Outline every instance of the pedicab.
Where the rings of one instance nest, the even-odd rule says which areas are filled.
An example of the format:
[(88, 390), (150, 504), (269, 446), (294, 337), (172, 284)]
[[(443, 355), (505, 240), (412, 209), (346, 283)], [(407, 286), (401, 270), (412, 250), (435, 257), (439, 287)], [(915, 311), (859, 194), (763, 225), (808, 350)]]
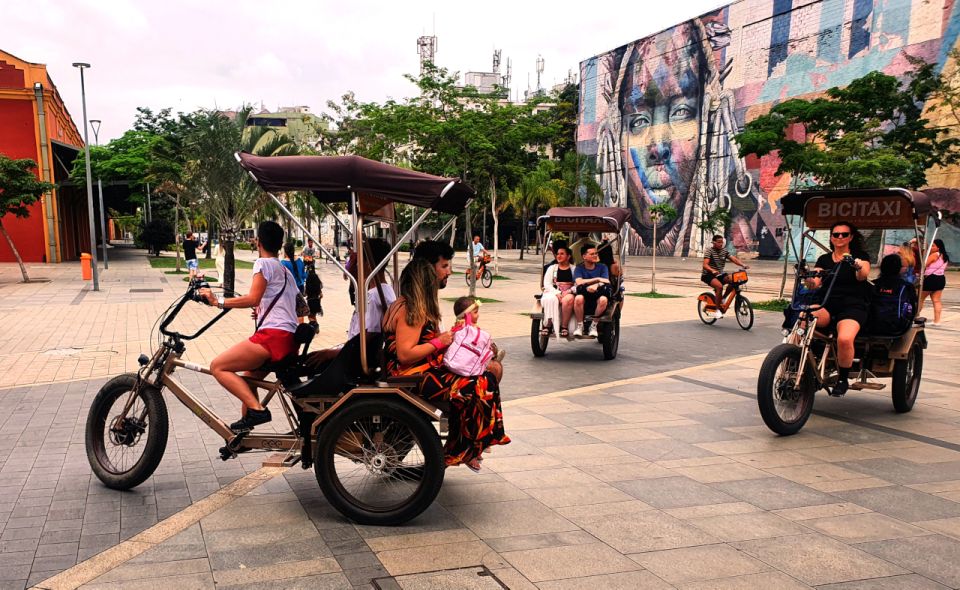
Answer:
[[(798, 249), (790, 240), (793, 251), (798, 253), (793, 294), (785, 325), (783, 342), (768, 353), (759, 372), (757, 390), (759, 410), (767, 427), (781, 435), (793, 435), (802, 428), (812, 412), (815, 392), (822, 390), (831, 393), (838, 380), (837, 345), (833, 325), (821, 330), (813, 313), (830, 298), (840, 268), (844, 264), (855, 264), (850, 256), (830, 271), (815, 270), (805, 261), (808, 250), (814, 247), (829, 253), (831, 248), (818, 240), (815, 231), (828, 229), (836, 222), (848, 221), (859, 229), (881, 231), (884, 237), (887, 230), (912, 230), (918, 242), (921, 254), (921, 272), (941, 222), (941, 214), (933, 209), (929, 197), (921, 192), (891, 188), (887, 189), (857, 189), (826, 191), (800, 191), (788, 194), (780, 200), (782, 214), (789, 217), (802, 216), (804, 228)], [(878, 379), (891, 378), (891, 393), (894, 410), (899, 413), (910, 412), (918, 396), (923, 365), (923, 351), (927, 346), (924, 317), (916, 317), (899, 333), (875, 333), (877, 322), (872, 319), (861, 329), (855, 341), (854, 363), (850, 373), (850, 390), (882, 390), (887, 386)], [(808, 291), (803, 286), (808, 279), (820, 279), (823, 289)], [(933, 221), (933, 236), (926, 236), (929, 218)], [(871, 318), (876, 318), (873, 308)]]
[[(300, 324), (294, 336), (299, 350), (280, 361), (264, 365), (260, 371), (275, 375), (273, 379), (246, 377), (248, 384), (261, 391), (262, 405), (274, 404), (276, 432), (235, 432), (175, 377), (178, 369), (210, 374), (209, 368), (182, 359), (188, 343), (205, 332), (231, 310), (223, 310), (193, 333), (181, 333), (170, 326), (186, 304), (202, 301), (198, 290), (208, 286), (201, 278), (191, 281), (185, 293), (158, 319), (160, 344), (152, 354), (139, 356), (140, 371), (117, 376), (102, 387), (91, 404), (86, 424), (86, 450), (93, 472), (107, 487), (126, 491), (151, 477), (163, 457), (168, 437), (168, 412), (162, 391), (167, 390), (226, 442), (219, 452), (222, 460), (234, 459), (240, 453), (256, 451), (283, 452), (272, 459), (275, 465), (313, 467), (322, 492), (333, 507), (359, 524), (396, 525), (416, 517), (430, 506), (442, 486), (445, 466), (442, 444), (447, 432), (447, 408), (439, 407), (414, 394), (419, 378), (387, 376), (380, 365), (381, 337), (364, 331), (344, 345), (335, 359), (315, 369), (305, 362), (314, 331), (309, 324)], [(398, 276), (397, 250), (432, 212), (459, 214), (474, 195), (473, 189), (458, 180), (438, 177), (352, 156), (304, 156), (260, 157), (240, 152), (238, 162), (275, 203), (341, 269), (359, 293), (367, 293), (375, 276), (392, 261), (394, 278)], [(311, 191), (328, 210), (333, 203), (345, 203), (352, 218), (350, 229), (357, 247), (358, 280), (320, 244), (273, 193), (287, 191)], [(387, 227), (394, 250), (365, 277), (364, 273), (367, 232)], [(398, 240), (394, 204), (402, 203), (426, 209)], [(366, 297), (355, 297), (360, 326), (365, 326)]]
[[(620, 322), (623, 303), (623, 271), (626, 259), (627, 235), (632, 215), (629, 209), (612, 207), (553, 207), (536, 221), (543, 254), (539, 285), (543, 285), (543, 277), (547, 267), (548, 244), (553, 232), (569, 233), (571, 246), (577, 238), (593, 240), (594, 236), (610, 235), (609, 246), (613, 251), (615, 261), (619, 262), (622, 275), (610, 278), (609, 301), (606, 309), (600, 316), (585, 316), (585, 322), (595, 322), (598, 334), (596, 338), (602, 345), (604, 359), (611, 360), (617, 357), (620, 335)], [(593, 337), (587, 335), (577, 338), (573, 336), (576, 320), (573, 316), (566, 327), (567, 337), (558, 339), (556, 333), (563, 327), (549, 325), (541, 303), (542, 293), (537, 293), (531, 313), (531, 348), (535, 357), (543, 357), (551, 340), (571, 342), (582, 340), (594, 341)], [(601, 240), (594, 240), (593, 244), (599, 244)]]

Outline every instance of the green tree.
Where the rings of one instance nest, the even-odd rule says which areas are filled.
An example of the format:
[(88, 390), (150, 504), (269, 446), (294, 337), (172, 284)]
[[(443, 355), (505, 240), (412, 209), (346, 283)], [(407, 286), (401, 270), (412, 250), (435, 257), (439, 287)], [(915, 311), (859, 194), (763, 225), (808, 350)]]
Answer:
[[(657, 228), (661, 223), (667, 223), (677, 218), (678, 214), (677, 210), (668, 203), (664, 202), (650, 207), (649, 212), (653, 228), (653, 237), (652, 244), (658, 244), (656, 236)], [(656, 262), (657, 248), (653, 246), (652, 251), (651, 278), (651, 293), (656, 293)]]
[[(887, 186), (918, 188), (925, 184), (926, 171), (933, 166), (955, 163), (960, 159), (960, 140), (950, 136), (949, 129), (931, 126), (923, 114), (923, 106), (927, 100), (943, 93), (945, 83), (930, 64), (907, 56), (914, 67), (903, 81), (879, 72), (872, 72), (843, 87), (830, 88), (823, 97), (810, 100), (792, 99), (774, 106), (769, 113), (750, 121), (736, 137), (741, 157), (752, 154), (761, 156), (776, 152), (781, 160), (777, 174), (790, 174), (798, 181), (802, 178), (812, 184), (830, 188), (857, 188)], [(792, 139), (798, 127), (803, 140)]]
[(20, 218), (29, 218), (30, 211), (29, 207), (37, 201), (44, 193), (53, 189), (56, 185), (38, 180), (34, 171), (38, 167), (32, 159), (12, 159), (0, 153), (0, 230), (14, 255), (20, 268), (24, 284), (30, 281), (25, 265), (11, 237), (3, 224), (3, 219), (8, 213)]
[(523, 176), (517, 186), (509, 192), (504, 207), (511, 209), (519, 215), (522, 227), (520, 249), (520, 259), (522, 260), (526, 249), (528, 236), (527, 225), (532, 213), (545, 206), (554, 206), (558, 200), (557, 184), (552, 177), (554, 166), (550, 160), (543, 160), (538, 164), (537, 168)]
[(243, 107), (232, 119), (217, 111), (198, 111), (190, 117), (183, 144), (186, 162), (184, 166), (184, 183), (191, 193), (198, 196), (199, 204), (217, 224), (224, 253), (224, 276), (221, 281), (226, 293), (233, 294), (235, 285), (235, 266), (234, 247), (236, 233), (265, 201), (265, 195), (236, 162), (235, 152), (244, 151), (263, 156), (293, 155), (298, 150), (288, 136), (268, 127), (248, 127), (247, 122), (251, 111), (251, 107)]

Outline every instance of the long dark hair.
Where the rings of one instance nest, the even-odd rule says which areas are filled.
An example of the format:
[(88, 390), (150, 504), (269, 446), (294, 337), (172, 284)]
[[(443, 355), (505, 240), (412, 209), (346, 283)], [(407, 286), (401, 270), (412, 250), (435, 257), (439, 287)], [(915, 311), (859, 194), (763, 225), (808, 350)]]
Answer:
[(292, 273), (298, 283), (302, 282), (302, 278), (300, 274), (300, 271), (296, 262), (295, 245), (291, 242), (287, 242), (283, 248), (285, 254), (291, 264), (293, 271)]
[(943, 240), (938, 238), (933, 241), (933, 242), (937, 247), (942, 259), (949, 264), (950, 260), (948, 253), (945, 248)]
[[(842, 226), (846, 226), (850, 229), (851, 235), (851, 240), (849, 244), (850, 253), (865, 252), (865, 241), (863, 236), (853, 223), (846, 221), (838, 221), (833, 224), (830, 229), (831, 237), (835, 228)], [(830, 243), (831, 251), (835, 249), (832, 240)]]

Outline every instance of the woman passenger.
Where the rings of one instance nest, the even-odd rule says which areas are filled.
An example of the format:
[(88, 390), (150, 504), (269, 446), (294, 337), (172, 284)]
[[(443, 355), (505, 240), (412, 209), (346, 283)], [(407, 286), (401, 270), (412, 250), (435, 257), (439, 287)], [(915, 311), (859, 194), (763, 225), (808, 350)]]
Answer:
[(434, 266), (425, 258), (415, 257), (403, 271), (399, 280), (400, 296), (389, 309), (383, 320), (386, 366), (389, 375), (423, 375), (417, 393), (429, 401), (450, 403), (451, 411), (448, 438), (445, 447), (446, 466), (464, 464), (474, 471), (479, 470), (483, 451), (491, 446), (510, 443), (510, 439), (504, 432), (498, 383), (496, 378), (489, 368), (484, 375), (477, 377), (458, 376), (446, 370), (442, 363), (443, 353), (452, 341), (452, 333), (441, 329), (438, 296), (439, 281)]
[(573, 306), (575, 295), (573, 272), (574, 268), (571, 263), (571, 252), (567, 246), (561, 245), (556, 248), (555, 253), (556, 262), (548, 266), (543, 277), (541, 303), (545, 320), (545, 329), (556, 331), (558, 337), (568, 338), (568, 325), (573, 313)]
[(257, 229), (257, 242), (260, 256), (253, 265), (253, 278), (249, 294), (228, 299), (214, 295), (208, 288), (200, 291), (210, 305), (215, 305), (221, 309), (255, 308), (256, 330), (253, 336), (234, 345), (213, 359), (210, 365), (211, 374), (227, 390), (242, 402), (242, 418), (229, 426), (235, 432), (247, 431), (272, 420), (270, 411), (262, 406), (256, 393), (238, 373), (259, 369), (268, 361), (277, 362), (295, 351), (293, 335), (297, 327), (296, 306), (297, 289), (293, 279), (277, 259), (283, 240), (283, 228), (273, 221), (264, 221)]
[(902, 262), (901, 267), (901, 275), (904, 281), (912, 285), (915, 285), (917, 278), (915, 270), (916, 262), (916, 257), (913, 249), (908, 243), (904, 243), (898, 250), (898, 254)]
[(945, 271), (950, 260), (945, 248), (944, 242), (940, 239), (935, 239), (931, 247), (929, 256), (926, 261), (919, 306), (921, 310), (925, 299), (929, 295), (934, 307), (934, 319), (933, 326), (940, 326), (942, 311), (942, 294), (946, 284)]
[[(854, 340), (868, 318), (870, 290), (867, 280), (870, 270), (870, 260), (864, 249), (864, 238), (850, 222), (836, 222), (830, 229), (831, 252), (817, 258), (815, 269), (819, 270), (836, 271), (836, 278), (829, 299), (823, 301), (823, 307), (814, 312), (818, 330), (836, 324), (839, 379), (830, 394), (838, 397), (844, 395), (849, 387), (848, 379), (854, 356)], [(821, 299), (825, 296), (833, 278), (813, 279), (814, 286), (819, 286)]]

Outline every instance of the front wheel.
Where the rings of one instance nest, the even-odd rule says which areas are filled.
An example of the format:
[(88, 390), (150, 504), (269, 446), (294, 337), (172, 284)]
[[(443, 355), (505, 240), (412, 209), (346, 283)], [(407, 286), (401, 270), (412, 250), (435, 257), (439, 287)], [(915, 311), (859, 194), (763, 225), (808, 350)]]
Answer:
[(713, 325), (717, 320), (713, 311), (708, 311), (706, 308), (707, 304), (702, 297), (707, 296), (712, 301), (714, 297), (714, 293), (710, 292), (705, 292), (698, 297), (697, 304), (697, 310), (700, 320), (707, 325)]
[(493, 278), (492, 272), (488, 269), (485, 268), (482, 275), (481, 280), (481, 284), (486, 288), (490, 288), (492, 284)]
[(749, 300), (745, 297), (741, 295), (737, 295), (735, 302), (735, 309), (737, 321), (740, 326), (743, 330), (749, 330), (752, 326), (754, 322), (754, 314), (752, 306)]
[(921, 379), (923, 360), (923, 348), (915, 342), (910, 350), (906, 359), (898, 360), (894, 362), (892, 385), (892, 399), (896, 413), (910, 412), (917, 398)]
[(619, 316), (615, 316), (611, 322), (601, 325), (602, 329), (601, 334), (603, 349), (603, 355), (605, 360), (612, 360), (616, 358), (618, 351), (620, 335), (620, 320)]
[[(123, 490), (135, 487), (151, 476), (163, 457), (168, 436), (168, 418), (167, 411), (161, 392), (155, 387), (142, 383), (137, 387), (137, 374), (127, 373), (116, 377), (108, 382), (99, 390), (90, 407), (86, 423), (85, 442), (88, 460), (95, 475), (109, 488)], [(131, 394), (135, 396), (131, 402), (128, 412), (123, 413)]]
[(315, 468), (318, 483), (325, 497), (335, 509), (359, 524), (389, 526), (402, 524), (418, 516), (430, 506), (439, 492), (444, 478), (445, 463), (438, 432), (423, 412), (400, 400), (379, 398), (354, 401), (332, 416), (323, 426), (319, 436)]
[[(759, 372), (757, 390), (759, 409), (764, 422), (774, 432), (781, 435), (792, 435), (799, 431), (808, 419), (812, 411), (816, 388), (815, 377), (809, 367), (800, 368), (801, 348), (791, 344), (780, 344), (768, 353)], [(802, 370), (797, 387), (797, 379)]]
[(546, 334), (542, 333), (542, 319), (533, 319), (531, 325), (531, 345), (532, 351), (535, 357), (542, 357), (545, 355), (550, 338), (550, 333)]

